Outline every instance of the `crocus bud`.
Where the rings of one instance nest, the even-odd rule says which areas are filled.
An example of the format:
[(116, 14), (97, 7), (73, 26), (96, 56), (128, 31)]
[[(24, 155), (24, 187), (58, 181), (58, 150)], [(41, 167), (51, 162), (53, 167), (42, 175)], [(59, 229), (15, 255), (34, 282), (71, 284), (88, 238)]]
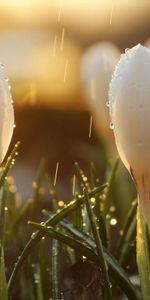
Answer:
[(109, 115), (108, 110), (106, 104), (108, 101), (108, 95), (109, 83), (111, 79), (115, 66), (119, 58), (120, 53), (116, 46), (108, 42), (102, 42), (104, 43), (99, 43), (89, 48), (85, 53), (81, 62), (81, 78), (83, 85), (83, 90), (86, 98), (88, 102), (89, 109), (93, 116), (94, 122), (98, 135), (102, 136), (105, 138), (110, 138), (111, 132), (109, 129)]
[(131, 174), (136, 185), (140, 200), (139, 203), (141, 210), (146, 222), (150, 225), (150, 50), (138, 44), (138, 45), (126, 51), (121, 57), (119, 62), (116, 67), (110, 86), (109, 97), (111, 121), (114, 132), (117, 148), (121, 158), (124, 164)]
[(2, 162), (5, 156), (7, 151), (12, 137), (14, 126), (14, 112), (13, 108), (12, 99), (10, 92), (10, 87), (8, 83), (8, 79), (5, 76), (4, 71), (4, 67), (1, 63), (0, 65), (0, 163)]

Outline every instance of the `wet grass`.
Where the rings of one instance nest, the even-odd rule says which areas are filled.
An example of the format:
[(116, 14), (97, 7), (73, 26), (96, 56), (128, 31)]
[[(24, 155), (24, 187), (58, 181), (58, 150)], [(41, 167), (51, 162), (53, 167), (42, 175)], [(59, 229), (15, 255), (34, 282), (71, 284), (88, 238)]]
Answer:
[[(100, 299), (104, 300), (119, 299), (124, 295), (131, 300), (135, 300), (140, 299), (140, 289), (133, 285), (131, 279), (131, 275), (135, 273), (138, 279), (137, 268), (130, 263), (135, 256), (136, 222), (136, 201), (133, 202), (126, 218), (124, 226), (121, 230), (117, 226), (118, 217), (114, 208), (113, 189), (117, 189), (115, 180), (119, 164), (118, 159), (112, 168), (106, 182), (100, 182), (99, 178), (96, 172), (96, 167), (92, 162), (90, 166), (90, 177), (88, 178), (78, 163), (75, 163), (75, 170), (76, 174), (73, 179), (73, 196), (68, 204), (61, 200), (57, 193), (57, 184), (53, 184), (53, 182), (46, 170), (46, 162), (42, 160), (39, 167), (38, 173), (33, 185), (33, 192), (30, 198), (24, 203), (18, 202), (18, 196), (13, 186), (12, 179), (9, 175), (9, 171), (13, 164), (18, 151), (19, 144), (17, 143), (0, 174), (0, 244), (1, 248), (0, 271), (0, 299), (6, 300), (11, 299), (20, 300), (47, 300), (51, 299), (55, 300), (68, 299)], [(45, 188), (50, 192), (47, 194), (42, 193)], [(130, 265), (130, 271), (126, 269), (127, 264)]]

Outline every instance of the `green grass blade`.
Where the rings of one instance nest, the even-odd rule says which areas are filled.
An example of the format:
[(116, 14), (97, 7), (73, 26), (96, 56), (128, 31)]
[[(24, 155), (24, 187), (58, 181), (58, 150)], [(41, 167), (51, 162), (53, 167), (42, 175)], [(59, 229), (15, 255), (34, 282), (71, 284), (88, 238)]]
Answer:
[(5, 208), (6, 204), (6, 195), (4, 187), (3, 186), (1, 197), (0, 209), (1, 207), (0, 214), (0, 299), (7, 300), (8, 300), (8, 294), (6, 278), (5, 269), (4, 251), (5, 233), (5, 218), (6, 212)]
[(32, 199), (29, 198), (19, 210), (18, 212), (17, 210), (17, 214), (15, 219), (12, 223), (11, 227), (7, 235), (9, 240), (11, 236), (13, 239), (13, 236), (17, 231), (19, 227), (20, 226), (23, 219), (27, 214), (29, 212), (32, 205)]
[(47, 257), (46, 244), (45, 237), (42, 237), (41, 241), (40, 242), (39, 260), (40, 273), (42, 289), (44, 300), (49, 300), (50, 296), (50, 286), (49, 275), (50, 277), (49, 266)]
[(56, 186), (55, 188), (54, 184), (51, 179), (49, 175), (47, 173), (47, 177), (49, 188), (49, 192), (51, 196), (51, 200), (53, 205), (54, 211), (57, 211), (58, 207), (58, 198), (56, 190)]
[(88, 193), (90, 191), (90, 187), (87, 176), (85, 175), (83, 171), (79, 165), (78, 161), (77, 163), (76, 161), (75, 166), (76, 169), (82, 184), (84, 186), (88, 189)]
[[(77, 161), (75, 164), (75, 167), (79, 176), (79, 178), (81, 182), (81, 186), (83, 189), (83, 187), (87, 189), (88, 191), (88, 193), (91, 189), (90, 190), (90, 185), (88, 179), (79, 165), (79, 164)], [(83, 223), (84, 229), (87, 233), (88, 231), (89, 233), (90, 227), (89, 221), (86, 209), (86, 206), (83, 206), (82, 211)]]
[(120, 239), (119, 244), (117, 248), (117, 253), (116, 257), (119, 259), (122, 254), (120, 253), (122, 253), (122, 249), (124, 246), (125, 240), (126, 242), (126, 237), (128, 234), (128, 232), (133, 220), (136, 216), (137, 208), (137, 201), (133, 201), (131, 207), (129, 211), (126, 219), (125, 222), (124, 226), (122, 230), (122, 234)]
[(102, 242), (102, 243), (105, 247), (106, 248), (108, 247), (108, 243), (107, 232), (104, 219), (103, 216), (99, 215), (101, 216), (97, 217), (97, 221), (99, 230), (99, 234), (101, 238)]
[(45, 300), (43, 296), (42, 287), (41, 277), (40, 268), (38, 264), (36, 267), (36, 272), (34, 273), (34, 277), (36, 288), (36, 300)]
[[(104, 251), (105, 259), (107, 259), (107, 262), (109, 266), (109, 271), (113, 279), (121, 286), (125, 286), (127, 285), (126, 289), (128, 289), (128, 282), (131, 286), (131, 283), (129, 283), (128, 276), (125, 272), (120, 266), (117, 260), (111, 255), (109, 251), (107, 251), (105, 247), (103, 247)], [(60, 222), (62, 227), (63, 228), (76, 239), (80, 240), (86, 244), (92, 249), (95, 251), (96, 247), (94, 240), (88, 235), (84, 232), (74, 227), (69, 221), (64, 220)], [(135, 299), (138, 299), (138, 296), (135, 295)], [(132, 290), (134, 290), (134, 287), (132, 287)], [(134, 292), (133, 292), (133, 293), (137, 294)], [(131, 298), (132, 300), (132, 295)]]
[(104, 209), (104, 211), (103, 211), (105, 218), (108, 213), (109, 215), (110, 205), (111, 207), (112, 195), (112, 191), (116, 175), (116, 173), (118, 169), (120, 159), (118, 158), (116, 161), (111, 173), (110, 178), (108, 182), (108, 186), (105, 193)]
[(4, 300), (8, 300), (8, 295), (7, 284), (6, 280), (5, 267), (4, 256), (3, 249), (1, 246), (0, 265), (0, 299)]
[(37, 176), (36, 180), (33, 183), (33, 192), (32, 201), (32, 205), (31, 210), (33, 214), (34, 212), (34, 215), (35, 217), (38, 212), (37, 208), (41, 207), (40, 206), (41, 194), (41, 188), (42, 188), (45, 177), (45, 165), (46, 163), (44, 158), (43, 158), (40, 163)]
[[(91, 247), (87, 247), (86, 243), (81, 242), (77, 240), (76, 239), (57, 231), (53, 230), (53, 228), (44, 226), (34, 222), (30, 222), (30, 224), (42, 231), (42, 234), (47, 234), (51, 236), (51, 238), (55, 238), (71, 247), (76, 250), (82, 255), (87, 257), (90, 260), (94, 262), (99, 265), (99, 258), (97, 254), (93, 251)], [(109, 266), (110, 270), (110, 274), (115, 281), (119, 284), (121, 288), (128, 297), (131, 300), (139, 300), (138, 296), (136, 295), (136, 291), (133, 286), (125, 272), (119, 265), (118, 263), (110, 253), (106, 250), (105, 251), (105, 257)]]
[(61, 300), (61, 292), (60, 275), (60, 242), (58, 240), (54, 239), (52, 241), (52, 299), (55, 300)]
[(136, 217), (135, 215), (130, 226), (127, 233), (126, 234), (124, 240), (119, 258), (119, 262), (121, 266), (125, 266), (126, 262), (128, 261), (129, 264), (129, 256), (134, 245), (135, 245), (136, 235), (136, 228), (137, 222)]
[[(11, 290), (15, 281), (16, 276), (18, 272), (28, 256), (32, 251), (36, 245), (41, 239), (42, 237), (42, 233), (39, 231), (34, 234), (28, 242), (22, 252), (19, 258), (16, 263), (9, 280), (8, 285), (8, 290)], [(46, 221), (46, 225), (53, 226), (54, 226), (67, 216), (72, 212), (80, 205), (84, 202), (85, 198), (83, 194), (82, 196), (78, 197), (78, 200), (74, 200), (72, 201), (64, 208), (58, 213), (53, 216), (53, 217)], [(103, 184), (103, 185), (97, 188), (92, 190), (89, 194), (89, 197), (93, 197), (94, 196), (98, 193), (102, 192), (105, 187), (106, 189), (107, 184)]]
[[(83, 210), (82, 206), (83, 205), (79, 206), (74, 212), (73, 210), (72, 217), (72, 224), (77, 228), (80, 230), (83, 230), (83, 221), (82, 208)], [(82, 256), (77, 252), (74, 252), (74, 261), (73, 261), (74, 263), (78, 261), (81, 261), (82, 260)], [(71, 251), (73, 250), (72, 248)]]
[(96, 173), (96, 170), (95, 165), (92, 161), (90, 164), (90, 178), (91, 188), (92, 188), (96, 187), (100, 185), (100, 182), (98, 177)]
[(5, 187), (2, 187), (4, 188), (0, 191), (2, 191), (0, 205), (1, 210), (0, 211), (0, 244), (2, 249), (4, 249), (5, 237), (5, 222), (6, 212), (8, 208), (7, 209), (6, 203), (7, 197), (5, 189)]
[(10, 169), (14, 163), (14, 161), (17, 154), (18, 156), (18, 153), (17, 153), (20, 143), (21, 142), (17, 142), (15, 145), (13, 150), (8, 158), (6, 163), (4, 167), (0, 176), (0, 190), (1, 188), (2, 187), (6, 177)]
[[(31, 299), (36, 299), (37, 295), (37, 290), (35, 282), (35, 275), (34, 277), (36, 265), (32, 263), (32, 257), (30, 256), (28, 256), (26, 268), (26, 272), (25, 277), (26, 283), (28, 286), (29, 290), (28, 292), (30, 293)], [(26, 296), (27, 298), (27, 295)]]
[[(129, 290), (129, 293), (127, 292), (127, 295), (131, 295), (130, 297), (131, 300), (134, 296), (134, 299), (138, 299), (138, 296), (136, 296), (136, 291), (135, 293), (134, 288), (132, 285), (129, 281), (128, 276), (125, 272), (120, 266), (118, 262), (110, 253), (104, 246), (103, 248), (104, 254), (106, 259), (109, 266), (109, 270), (110, 274), (115, 281), (123, 289), (125, 293), (130, 289), (133, 290), (130, 292)], [(93, 250), (95, 251), (96, 247), (94, 240), (88, 235), (84, 232), (74, 227), (73, 226), (69, 221), (64, 220), (60, 222), (62, 227), (63, 228), (76, 239), (79, 240), (81, 240), (82, 244), (84, 242), (89, 247)], [(135, 295), (133, 296), (132, 296), (132, 294)]]
[[(99, 230), (95, 215), (91, 207), (90, 200), (87, 192), (85, 189), (85, 199), (87, 211), (91, 226), (92, 231), (96, 246), (97, 253), (99, 258), (99, 265), (101, 266), (102, 278), (102, 279), (104, 283), (104, 294), (106, 295), (106, 299), (110, 300), (111, 298), (112, 300), (112, 295), (110, 282), (108, 274), (108, 268), (107, 263), (104, 256), (102, 244), (101, 239), (99, 234)], [(105, 300), (105, 297), (104, 298)]]
[(140, 209), (138, 206), (137, 215), (137, 254), (136, 252), (137, 257), (137, 261), (141, 285), (143, 300), (149, 300), (150, 298), (150, 255), (149, 242), (149, 238), (147, 235), (147, 229), (146, 224), (142, 215), (140, 211)]

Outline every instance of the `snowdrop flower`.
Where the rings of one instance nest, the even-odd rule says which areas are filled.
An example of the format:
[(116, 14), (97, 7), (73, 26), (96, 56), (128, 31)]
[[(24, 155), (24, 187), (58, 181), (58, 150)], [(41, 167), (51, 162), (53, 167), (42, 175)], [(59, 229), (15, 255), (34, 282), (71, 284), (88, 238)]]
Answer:
[(81, 62), (81, 78), (83, 85), (83, 90), (88, 103), (89, 108), (93, 116), (94, 121), (95, 125), (98, 135), (102, 136), (105, 138), (110, 138), (111, 132), (109, 129), (109, 115), (108, 110), (106, 104), (108, 101), (108, 95), (109, 83), (111, 79), (115, 66), (119, 58), (120, 52), (116, 46), (108, 42), (103, 42), (95, 45), (89, 48), (85, 53)]
[(5, 76), (4, 71), (4, 67), (1, 63), (0, 65), (0, 163), (2, 162), (5, 156), (7, 151), (12, 137), (14, 126), (14, 112), (13, 108), (12, 99), (10, 92), (10, 87), (8, 81), (8, 80)]
[(114, 73), (110, 86), (109, 96), (111, 121), (114, 128), (114, 133), (118, 151), (123, 162), (133, 178), (139, 194), (139, 206), (146, 222), (150, 224), (150, 50), (139, 44), (138, 45), (128, 50), (122, 55)]

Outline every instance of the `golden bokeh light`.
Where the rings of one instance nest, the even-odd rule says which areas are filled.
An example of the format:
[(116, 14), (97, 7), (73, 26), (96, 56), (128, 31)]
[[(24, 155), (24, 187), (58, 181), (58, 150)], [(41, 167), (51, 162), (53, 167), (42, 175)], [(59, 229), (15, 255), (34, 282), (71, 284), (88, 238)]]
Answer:
[(0, 35), (0, 56), (1, 60), (5, 66), (10, 82), (13, 86), (13, 90), (16, 100), (19, 105), (27, 103), (34, 105), (37, 97), (39, 99), (37, 104), (48, 105), (50, 102), (60, 106), (62, 102), (69, 101), (72, 95), (76, 94), (78, 88), (79, 82), (78, 78), (80, 57), (81, 50), (73, 41), (62, 34), (64, 32), (41, 31), (43, 30), (35, 31), (17, 31), (4, 33)]
[(6, 71), (10, 79), (15, 97), (18, 104), (26, 103), (47, 105), (51, 104), (60, 107), (63, 103), (67, 105), (72, 106), (73, 101), (80, 101), (82, 107), (80, 89), (80, 59), (84, 48), (96, 41), (106, 40), (110, 35), (112, 39), (124, 36), (130, 27), (130, 33), (134, 28), (134, 22), (140, 24), (141, 5), (135, 5), (135, 0), (132, 1), (124, 0), (29, 0), (0, 0), (0, 22), (1, 26), (0, 33), (0, 59), (6, 67)]

